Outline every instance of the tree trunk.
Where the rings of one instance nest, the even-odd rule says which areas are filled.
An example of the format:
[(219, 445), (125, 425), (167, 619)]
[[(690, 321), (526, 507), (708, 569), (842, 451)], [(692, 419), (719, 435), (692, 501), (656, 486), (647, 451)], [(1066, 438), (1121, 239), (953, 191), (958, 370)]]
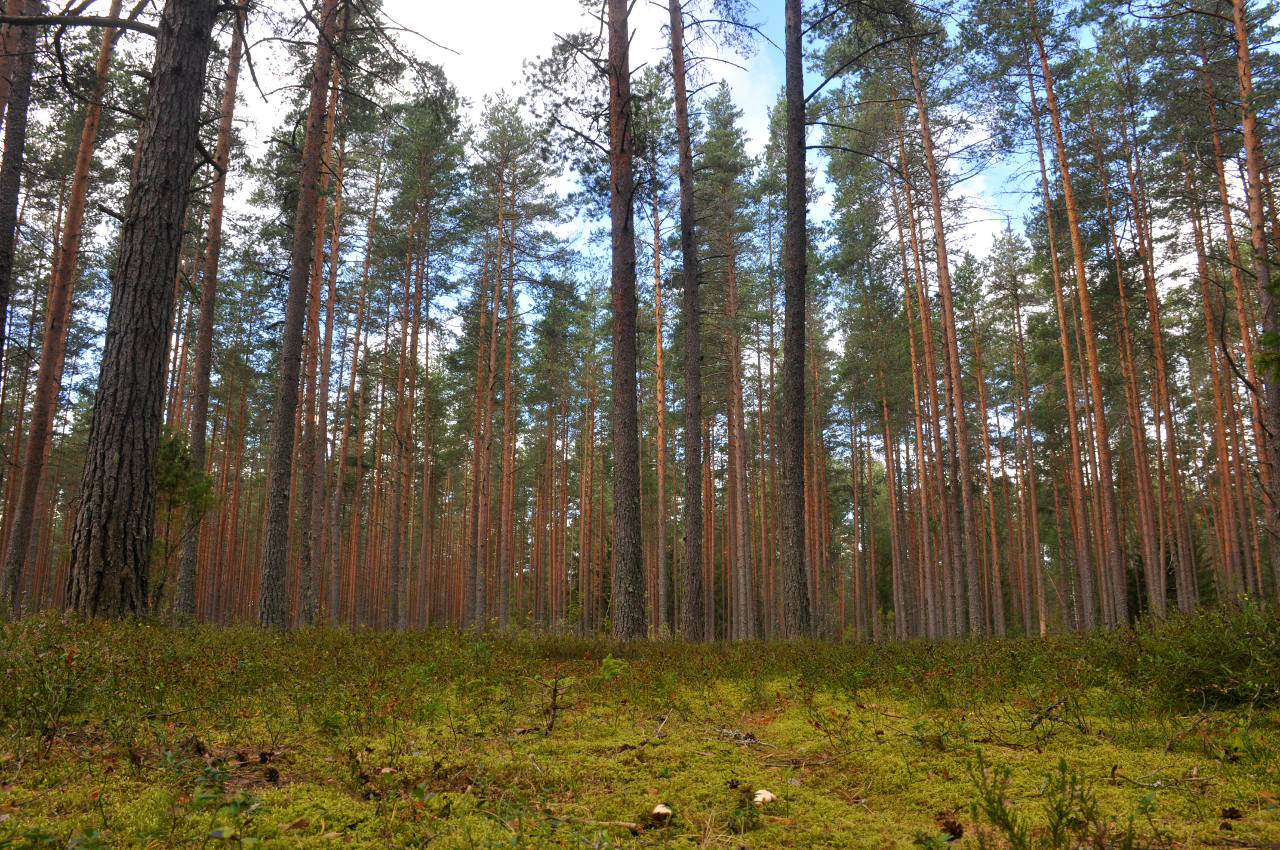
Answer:
[[(8, 308), (13, 286), (13, 268), (19, 221), (18, 211), (28, 120), (28, 113), (38, 30), (35, 25), (20, 26), (14, 42), (16, 53), (10, 64), (10, 86), (5, 107), (3, 156), (0, 160), (0, 363), (5, 349)], [(41, 8), (41, 0), (26, 0), (22, 13), (28, 15), (38, 14)]]
[[(222, 96), (218, 134), (214, 157), (217, 172), (211, 191), (209, 221), (201, 279), (201, 292), (194, 371), (193, 397), (190, 424), (190, 458), (194, 469), (204, 472), (206, 467), (207, 428), (214, 319), (215, 315), (225, 191), (239, 69), (242, 52), (247, 0), (241, 0), (233, 29)], [(177, 615), (190, 617), (195, 615), (195, 582), (202, 528), (203, 511), (199, 510), (188, 519), (181, 550), (177, 593), (174, 610)], [(119, 0), (113, 3), (113, 15), (118, 14)]]
[(1145, 423), (1142, 417), (1134, 364), (1123, 269), (1106, 167), (1092, 112), (1089, 112), (1089, 124), (1103, 197), (1109, 243), (1117, 279), (1122, 371), (1125, 387), (1126, 413), (1129, 421), (1134, 470), (1140, 544), (1150, 612), (1159, 618), (1166, 614), (1165, 560), (1161, 556), (1154, 489), (1151, 478)]
[[(1047, 54), (1039, 27), (1032, 27), (1039, 56), (1047, 107), (1049, 111), (1056, 149), (1071, 242), (1083, 330), (1088, 383), (1093, 409), (1095, 439), (1098, 459), (1099, 499), (1105, 546), (1102, 597), (1102, 608), (1105, 624), (1114, 626), (1126, 623), (1128, 618), (1125, 577), (1115, 498), (1111, 451), (1102, 389), (1096, 331), (1094, 327), (1078, 212), (1068, 164), (1064, 137)], [(1028, 0), (1028, 8), (1034, 12), (1034, 0)]]
[(655, 324), (655, 366), (657, 505), (656, 549), (658, 562), (656, 603), (657, 609), (657, 624), (660, 631), (669, 635), (671, 631), (670, 587), (671, 583), (670, 562), (667, 554), (666, 439), (666, 394), (664, 360), (664, 335), (662, 289), (661, 247), (658, 184), (655, 176), (652, 194), (653, 245)]
[(942, 204), (927, 106), (916, 60), (914, 49), (908, 49), (908, 59), (921, 131), (925, 161), (931, 193), (939, 291), (941, 296), (943, 332), (951, 390), (951, 415), (954, 420), (954, 434), (959, 470), (956, 485), (960, 489), (964, 551), (964, 573), (967, 586), (968, 613), (968, 634), (983, 635), (986, 629), (986, 615), (980, 580), (977, 540), (978, 517), (973, 502), (973, 483), (966, 415), (963, 396), (963, 383), (942, 211)]
[(291, 248), (289, 282), (279, 366), (280, 375), (273, 407), (268, 463), (267, 511), (257, 617), (259, 624), (278, 629), (287, 628), (289, 619), (285, 583), (291, 521), (290, 482), (294, 452), (295, 421), (298, 407), (304, 322), (307, 306), (314, 236), (318, 214), (320, 168), (326, 117), (326, 103), (333, 60), (333, 42), (336, 32), (338, 0), (324, 0), (321, 16), (321, 32), (317, 42), (299, 177), (298, 197)]
[(516, 424), (514, 401), (513, 343), (514, 283), (516, 271), (514, 265), (514, 225), (513, 236), (508, 251), (508, 269), (506, 291), (504, 333), (503, 433), (501, 446), (500, 523), (498, 558), (498, 592), (499, 626), (503, 629), (507, 628), (509, 613), (509, 580), (514, 568), (514, 530), (513, 526)]
[(684, 556), (680, 600), (680, 630), (684, 640), (699, 641), (706, 638), (701, 601), (703, 596), (702, 461), (702, 402), (701, 315), (693, 188), (693, 169), (683, 35), (683, 20), (680, 0), (668, 0), (677, 135), (683, 287), (683, 316), (685, 327), (684, 376), (684, 475), (683, 510)]
[(156, 473), (162, 430), (166, 356), (173, 314), (173, 287), (182, 246), (183, 224), (199, 128), (199, 112), (217, 4), (214, 0), (169, 0), (162, 14), (150, 86), (113, 277), (112, 296), (82, 480), (81, 501), (72, 538), (68, 602), (73, 609), (84, 615), (120, 616), (139, 613), (147, 598), (155, 509)]
[[(11, 522), (12, 531), (5, 548), (4, 573), (8, 579), (9, 604), (16, 613), (24, 607), (19, 591), (23, 574), (32, 560), (30, 548), (32, 525), (43, 480), (65, 360), (67, 329), (82, 233), (91, 166), (110, 65), (118, 30), (109, 28), (104, 31), (97, 59), (94, 88), (86, 107), (59, 247), (47, 298), (45, 327), (28, 438), (24, 450), (21, 480)], [(109, 11), (112, 18), (119, 15), (122, 0), (113, 0)]]
[(1076, 599), (1079, 610), (1078, 627), (1089, 631), (1097, 626), (1097, 601), (1087, 522), (1088, 518), (1081, 465), (1081, 451), (1076, 410), (1076, 400), (1069, 340), (1069, 316), (1066, 310), (1052, 215), (1051, 199), (1032, 70), (1029, 61), (1026, 68), (1029, 85), (1032, 126), (1036, 138), (1042, 196), (1045, 211), (1055, 302), (1059, 328), (1059, 343), (1063, 358), (1063, 371), (1065, 412), (1069, 446), (1071, 456), (1067, 467), (1076, 579)]
[(755, 640), (759, 638), (758, 622), (755, 611), (756, 605), (751, 565), (752, 561), (748, 485), (746, 470), (746, 443), (740, 334), (739, 328), (736, 249), (730, 238), (726, 245), (727, 289), (728, 351), (728, 394), (727, 417), (728, 441), (728, 512), (731, 518), (731, 570), (733, 577), (735, 618), (733, 638), (739, 640)]
[(612, 409), (614, 481), (614, 532), (611, 612), (614, 638), (626, 640), (642, 639), (646, 634), (641, 520), (637, 398), (636, 293), (636, 261), (633, 206), (634, 186), (633, 178), (628, 10), (627, 0), (608, 0), (609, 46), (608, 50), (611, 232), (612, 236)]
[(781, 480), (779, 506), (781, 517), (779, 562), (783, 581), (784, 635), (793, 638), (812, 634), (812, 619), (805, 562), (805, 350), (807, 251), (806, 143), (802, 43), (802, 0), (785, 0), (785, 91), (786, 111), (785, 130), (786, 218), (784, 252), (784, 314), (782, 395)]
[[(1271, 279), (1271, 262), (1267, 255), (1265, 221), (1262, 198), (1262, 170), (1263, 158), (1254, 103), (1250, 49), (1244, 0), (1231, 0), (1237, 57), (1237, 67), (1241, 104), (1241, 116), (1246, 176), (1246, 195), (1255, 273), (1261, 301), (1263, 334), (1273, 337), (1280, 332), (1280, 320)], [(1273, 364), (1263, 375), (1264, 397), (1264, 417), (1267, 434), (1265, 457), (1266, 471), (1262, 479), (1269, 483), (1266, 525), (1269, 534), (1273, 570), (1280, 583), (1280, 493), (1275, 492), (1280, 488), (1280, 375)]]

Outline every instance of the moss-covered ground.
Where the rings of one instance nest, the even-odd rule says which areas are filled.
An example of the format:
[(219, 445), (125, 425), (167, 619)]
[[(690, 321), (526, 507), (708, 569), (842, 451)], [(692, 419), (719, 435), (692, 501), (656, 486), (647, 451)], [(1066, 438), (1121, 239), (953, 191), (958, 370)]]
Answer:
[[(537, 635), (497, 636), (436, 632), (397, 635), (312, 629), (277, 636), (251, 628), (171, 627), (152, 623), (82, 624), (45, 616), (0, 627), (0, 847), (746, 847), (1280, 847), (1280, 615), (1251, 606), (1091, 637), (866, 646), (830, 643), (689, 646), (670, 642), (623, 646), (599, 640)], [(752, 803), (760, 788), (778, 797), (761, 807)], [(669, 819), (650, 815), (659, 802), (671, 807)]]

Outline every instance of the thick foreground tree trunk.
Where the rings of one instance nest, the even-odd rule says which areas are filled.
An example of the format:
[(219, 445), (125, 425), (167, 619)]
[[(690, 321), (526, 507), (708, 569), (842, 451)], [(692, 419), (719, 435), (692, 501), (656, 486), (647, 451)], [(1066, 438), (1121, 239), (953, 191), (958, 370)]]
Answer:
[(146, 603), (154, 521), (157, 461), (162, 433), (165, 372), (174, 301), (174, 284), (182, 245), (183, 225), (199, 127), (199, 116), (217, 0), (168, 0), (161, 18), (145, 118), (141, 132), (113, 278), (112, 295), (81, 488), (81, 504), (73, 530), (68, 595), (69, 606), (84, 615), (120, 616), (139, 612)]
[(784, 250), (784, 315), (780, 510), (781, 519), (779, 559), (783, 585), (784, 633), (788, 637), (807, 636), (811, 631), (811, 615), (805, 565), (805, 535), (804, 518), (805, 326), (807, 262), (805, 144), (805, 110), (803, 86), (801, 0), (785, 0), (785, 39), (786, 113), (785, 130), (786, 216)]
[(633, 206), (634, 184), (633, 178), (628, 10), (627, 0), (608, 0), (609, 45), (608, 49), (610, 170), (610, 202), (612, 245), (612, 356), (614, 480), (614, 528), (611, 606), (614, 638), (637, 639), (645, 637), (644, 584), (642, 557), (637, 397), (636, 286), (636, 261)]

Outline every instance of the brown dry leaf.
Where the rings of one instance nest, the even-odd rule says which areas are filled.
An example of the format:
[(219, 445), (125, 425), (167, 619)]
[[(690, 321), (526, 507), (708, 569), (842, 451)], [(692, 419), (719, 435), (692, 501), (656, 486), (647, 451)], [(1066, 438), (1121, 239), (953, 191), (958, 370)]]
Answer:
[(282, 831), (286, 832), (305, 829), (310, 826), (310, 821), (303, 817), (301, 817), (283, 826)]

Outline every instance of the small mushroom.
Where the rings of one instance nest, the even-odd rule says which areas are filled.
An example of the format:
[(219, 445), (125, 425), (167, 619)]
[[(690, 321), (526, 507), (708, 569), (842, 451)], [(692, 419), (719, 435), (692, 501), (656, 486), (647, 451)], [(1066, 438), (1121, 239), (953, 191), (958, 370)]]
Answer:
[(658, 803), (642, 815), (633, 833), (638, 834), (637, 830), (666, 827), (672, 823), (674, 814), (672, 808), (664, 803)]
[(755, 791), (753, 798), (753, 804), (759, 808), (774, 802), (778, 799), (776, 795), (765, 789), (759, 789)]

